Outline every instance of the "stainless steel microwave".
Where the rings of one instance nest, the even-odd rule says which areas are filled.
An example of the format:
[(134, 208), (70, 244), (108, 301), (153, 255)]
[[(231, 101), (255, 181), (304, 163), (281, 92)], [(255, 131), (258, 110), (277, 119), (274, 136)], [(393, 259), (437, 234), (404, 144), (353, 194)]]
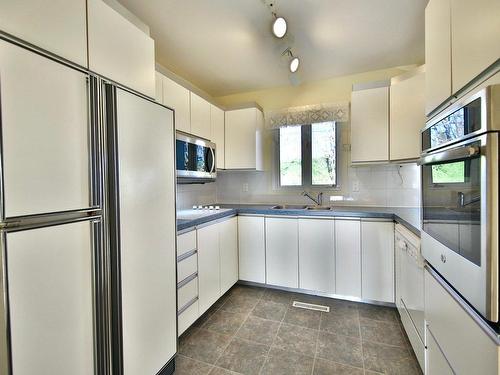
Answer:
[(183, 133), (177, 132), (176, 135), (176, 174), (179, 183), (202, 183), (215, 181), (216, 177), (216, 145), (212, 142)]
[(475, 94), (457, 102), (442, 114), (430, 120), (422, 132), (421, 178), (422, 194), (422, 253), (431, 266), (477, 311), (489, 321), (499, 322), (499, 175), (500, 85), (485, 88)]

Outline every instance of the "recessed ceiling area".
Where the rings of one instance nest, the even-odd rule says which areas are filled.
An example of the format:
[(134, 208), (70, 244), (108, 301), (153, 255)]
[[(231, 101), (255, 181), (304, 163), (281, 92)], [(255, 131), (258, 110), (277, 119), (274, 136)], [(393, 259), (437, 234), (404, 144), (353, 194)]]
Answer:
[[(273, 18), (269, 10), (261, 0), (118, 0), (150, 27), (156, 46), (156, 58), (159, 63), (214, 96), (219, 96), (286, 85), (290, 84), (288, 61), (282, 57), (283, 43), (273, 36), (271, 29)], [(424, 63), (424, 10), (428, 0), (358, 0), (354, 1), (338, 0), (275, 0), (275, 12), (286, 19), (289, 31), (294, 37), (293, 52), (300, 57), (299, 79), (302, 83), (373, 70), (403, 65)]]

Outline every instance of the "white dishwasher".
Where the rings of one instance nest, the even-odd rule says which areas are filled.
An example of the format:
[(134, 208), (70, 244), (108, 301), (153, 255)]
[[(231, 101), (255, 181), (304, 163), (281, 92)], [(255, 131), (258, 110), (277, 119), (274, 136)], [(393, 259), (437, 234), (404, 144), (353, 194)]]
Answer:
[(420, 238), (398, 223), (395, 229), (395, 235), (396, 277), (396, 303), (404, 327), (422, 369), (424, 369), (424, 264), (424, 260), (421, 254), (420, 247)]

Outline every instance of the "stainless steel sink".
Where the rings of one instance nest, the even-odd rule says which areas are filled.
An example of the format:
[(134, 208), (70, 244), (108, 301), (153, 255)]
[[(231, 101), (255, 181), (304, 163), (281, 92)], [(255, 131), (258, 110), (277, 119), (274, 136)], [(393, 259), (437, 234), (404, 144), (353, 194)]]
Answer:
[(272, 209), (283, 210), (303, 210), (307, 208), (307, 206), (303, 205), (275, 205), (277, 206), (273, 206)]
[(307, 206), (306, 210), (323, 211), (331, 211), (333, 208), (329, 206)]

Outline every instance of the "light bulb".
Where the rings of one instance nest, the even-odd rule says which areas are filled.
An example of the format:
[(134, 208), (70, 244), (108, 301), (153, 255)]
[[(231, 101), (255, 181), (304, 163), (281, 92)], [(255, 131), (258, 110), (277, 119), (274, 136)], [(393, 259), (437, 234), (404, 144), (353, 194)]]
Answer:
[(300, 61), (298, 57), (294, 57), (290, 62), (289, 68), (292, 73), (294, 73), (298, 70), (300, 63)]
[(274, 22), (273, 25), (273, 34), (278, 38), (283, 38), (285, 35), (287, 31), (287, 24), (286, 20), (282, 17), (277, 17)]

